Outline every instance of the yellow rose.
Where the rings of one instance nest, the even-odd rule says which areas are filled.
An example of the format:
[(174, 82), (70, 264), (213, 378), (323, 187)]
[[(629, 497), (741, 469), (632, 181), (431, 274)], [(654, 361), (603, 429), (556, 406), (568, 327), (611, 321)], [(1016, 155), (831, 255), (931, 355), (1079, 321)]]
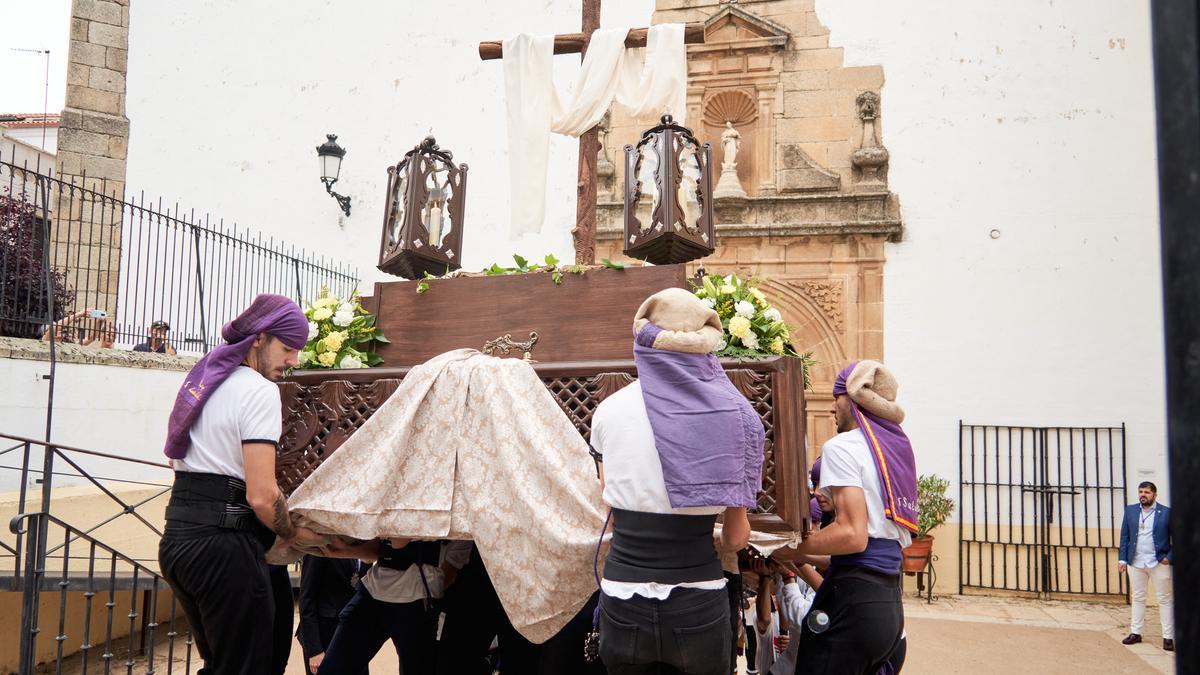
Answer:
[(318, 355), (318, 361), (324, 366), (329, 367), (333, 366), (336, 360), (336, 352), (326, 352)]
[(735, 337), (739, 338), (743, 338), (749, 334), (751, 330), (751, 321), (745, 317), (738, 315), (730, 319), (728, 327), (729, 333)]
[(327, 307), (320, 307), (313, 312), (312, 317), (313, 321), (321, 321), (328, 320), (333, 314), (332, 310)]
[(782, 337), (775, 337), (771, 342), (769, 346), (771, 353), (778, 355), (782, 355), (784, 351), (784, 343)]
[(331, 333), (324, 338), (324, 342), (327, 348), (328, 349), (334, 352), (340, 350), (347, 336), (346, 332), (342, 331), (336, 331)]
[(339, 304), (339, 300), (335, 297), (331, 296), (325, 296), (317, 299), (312, 306), (315, 308), (321, 308)]
[(730, 284), (726, 284), (719, 287), (719, 292), (724, 295), (730, 295), (735, 294), (737, 289), (734, 285)]

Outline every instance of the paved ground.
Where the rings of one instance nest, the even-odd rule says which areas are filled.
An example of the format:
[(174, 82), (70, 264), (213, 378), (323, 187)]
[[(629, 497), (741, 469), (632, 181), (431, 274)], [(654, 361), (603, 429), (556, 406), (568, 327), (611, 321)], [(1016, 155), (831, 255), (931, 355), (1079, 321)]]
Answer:
[[(1122, 604), (1010, 599), (974, 596), (943, 596), (927, 606), (923, 600), (906, 599), (906, 612), (909, 647), (905, 674), (933, 674), (1010, 675), (1015, 672), (1046, 674), (1105, 673), (1174, 673), (1173, 655), (1162, 651), (1157, 609), (1148, 608), (1144, 643), (1129, 648), (1120, 643), (1128, 627), (1128, 607)], [(389, 644), (374, 658), (371, 671), (376, 675), (388, 675), (399, 671), (394, 651)], [(286, 675), (303, 675), (302, 655), (295, 641)], [(180, 643), (175, 654), (174, 672), (183, 672), (184, 653)], [(156, 672), (165, 672), (164, 648), (159, 647)], [(62, 672), (68, 675), (80, 672), (76, 656)], [(132, 672), (145, 673), (145, 660), (139, 659)], [(193, 654), (192, 672), (198, 668)], [(117, 664), (123, 672), (123, 657)], [(99, 665), (98, 652), (92, 662)]]
[(1148, 608), (1143, 643), (1129, 648), (1119, 642), (1128, 633), (1129, 607), (1123, 604), (993, 598), (978, 596), (943, 596), (930, 605), (911, 599), (905, 600), (909, 648), (904, 673), (1010, 673), (1014, 672), (1065, 673), (1097, 672), (1116, 673), (1174, 673), (1173, 654), (1162, 651), (1157, 607)]

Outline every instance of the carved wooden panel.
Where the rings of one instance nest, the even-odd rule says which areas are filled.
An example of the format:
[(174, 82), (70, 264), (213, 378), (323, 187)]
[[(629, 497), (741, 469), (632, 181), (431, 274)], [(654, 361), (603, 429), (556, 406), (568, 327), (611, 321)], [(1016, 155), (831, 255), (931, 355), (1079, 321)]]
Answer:
[[(284, 492), (289, 494), (375, 412), (400, 384), (408, 368), (379, 368), (362, 371), (307, 371), (280, 384), (284, 418), (284, 432), (277, 458), (277, 477)], [(755, 528), (768, 531), (799, 530), (807, 532), (808, 498), (804, 436), (805, 409), (799, 361), (779, 357), (750, 363), (725, 363), (727, 374), (733, 384), (748, 399), (761, 418), (766, 432), (762, 487), (759, 493), (757, 512), (751, 516)], [(585, 439), (590, 438), (592, 416), (598, 404), (634, 380), (635, 369), (631, 361), (611, 362), (536, 364), (535, 368), (554, 399)]]

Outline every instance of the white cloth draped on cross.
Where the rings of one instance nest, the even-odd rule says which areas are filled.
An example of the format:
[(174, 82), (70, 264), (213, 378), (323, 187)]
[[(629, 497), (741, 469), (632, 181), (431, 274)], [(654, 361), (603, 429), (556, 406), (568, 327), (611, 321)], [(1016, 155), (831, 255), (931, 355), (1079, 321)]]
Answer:
[(628, 28), (602, 29), (593, 32), (568, 102), (564, 103), (552, 79), (553, 37), (522, 34), (503, 41), (503, 65), (505, 81), (511, 179), (511, 235), (517, 236), (540, 231), (544, 219), (549, 133), (578, 137), (596, 125), (614, 102), (622, 110), (634, 117), (657, 116), (668, 110), (679, 124), (684, 124), (686, 109), (687, 71), (684, 24), (664, 24), (650, 27), (646, 48), (626, 49), (624, 43)]

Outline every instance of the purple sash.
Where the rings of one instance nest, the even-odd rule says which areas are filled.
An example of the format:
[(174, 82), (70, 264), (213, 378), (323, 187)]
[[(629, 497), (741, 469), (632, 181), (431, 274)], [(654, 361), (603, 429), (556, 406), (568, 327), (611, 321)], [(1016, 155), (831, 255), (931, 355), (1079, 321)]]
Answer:
[(183, 459), (190, 448), (190, 428), (213, 393), (246, 358), (257, 334), (265, 332), (275, 337), (291, 348), (300, 349), (307, 343), (308, 323), (304, 313), (296, 303), (282, 295), (260, 294), (244, 312), (222, 328), (222, 336), (226, 343), (215, 348), (196, 363), (190, 371), (178, 393), (169, 420), (164, 454), (171, 459)]
[[(917, 480), (914, 454), (908, 437), (898, 424), (872, 414), (851, 401), (855, 418), (871, 452), (878, 473), (883, 495), (885, 516), (915, 534), (918, 530)], [(834, 381), (833, 395), (847, 394), (846, 381), (857, 362), (842, 370)]]
[(634, 353), (643, 399), (660, 459), (669, 500), (673, 508), (710, 506), (755, 507), (762, 480), (761, 476), (765, 433), (760, 418), (746, 399), (727, 378), (721, 365), (712, 354), (697, 354), (654, 349), (653, 344), (661, 329), (649, 322), (635, 338)]

